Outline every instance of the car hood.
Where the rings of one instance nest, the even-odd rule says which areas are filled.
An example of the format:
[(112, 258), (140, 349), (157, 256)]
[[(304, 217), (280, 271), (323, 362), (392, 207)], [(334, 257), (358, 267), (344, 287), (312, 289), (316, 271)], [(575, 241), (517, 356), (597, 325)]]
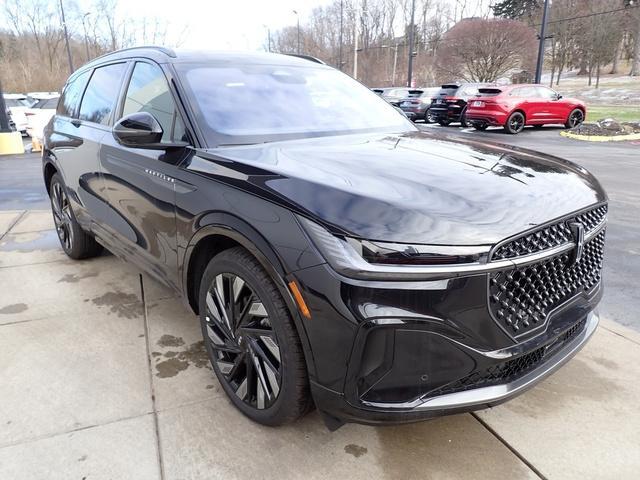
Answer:
[(247, 180), (272, 200), (311, 217), (334, 231), (371, 240), (427, 244), (488, 245), (561, 216), (605, 200), (606, 196), (596, 179), (584, 169), (565, 160), (522, 149), (476, 140), (417, 132), (400, 134), (377, 134), (337, 136), (248, 146), (220, 147), (202, 154), (210, 160), (224, 162), (226, 172), (244, 171)]

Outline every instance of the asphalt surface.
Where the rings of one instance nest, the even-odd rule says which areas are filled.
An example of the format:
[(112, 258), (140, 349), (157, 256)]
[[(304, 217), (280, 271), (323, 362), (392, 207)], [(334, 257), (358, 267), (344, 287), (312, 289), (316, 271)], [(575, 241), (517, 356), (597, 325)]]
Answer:
[[(483, 132), (452, 126), (446, 126), (417, 124), (430, 132), (441, 130), (448, 134), (477, 136), (496, 142), (527, 148), (562, 157), (580, 164), (597, 176), (607, 191), (610, 199), (609, 220), (604, 272), (605, 294), (600, 310), (604, 317), (640, 331), (640, 291), (635, 284), (640, 275), (640, 142), (619, 142), (599, 143), (574, 140), (559, 136), (561, 128), (545, 127), (540, 130), (527, 129), (518, 135), (508, 135), (501, 129), (489, 129)], [(14, 156), (0, 156), (0, 210), (28, 210), (49, 208), (49, 203), (42, 179), (40, 158), (38, 154), (25, 154)]]

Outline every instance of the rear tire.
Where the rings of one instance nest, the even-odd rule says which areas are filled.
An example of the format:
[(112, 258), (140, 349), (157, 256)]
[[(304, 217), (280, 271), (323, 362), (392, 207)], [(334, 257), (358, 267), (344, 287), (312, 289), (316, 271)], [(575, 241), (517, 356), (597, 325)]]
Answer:
[(256, 259), (242, 247), (235, 247), (218, 254), (210, 261), (203, 274), (199, 294), (200, 318), (205, 346), (215, 374), (232, 403), (245, 415), (254, 421), (265, 425), (276, 426), (295, 421), (311, 409), (312, 405), (307, 370), (301, 343), (289, 311), (275, 283)]
[(103, 247), (96, 241), (94, 237), (84, 231), (77, 221), (70, 204), (66, 188), (60, 175), (57, 173), (52, 176), (49, 189), (51, 205), (55, 228), (62, 247), (65, 252), (70, 258), (78, 260), (98, 256), (102, 251)]
[(460, 123), (463, 128), (467, 128), (469, 125), (466, 120), (466, 115), (467, 107), (465, 107), (461, 113), (460, 118)]
[(525, 119), (524, 115), (520, 112), (513, 112), (509, 117), (506, 122), (504, 126), (505, 131), (511, 134), (515, 134), (519, 133), (524, 129), (525, 123)]
[(439, 119), (438, 122), (441, 126), (447, 126), (451, 123), (450, 120)]
[(428, 124), (437, 122), (436, 121), (436, 119), (430, 114), (430, 110), (428, 108), (425, 112), (424, 118), (423, 118), (425, 123)]
[(584, 120), (584, 113), (581, 109), (577, 108), (570, 113), (565, 124), (565, 128), (573, 128), (581, 124)]
[(473, 126), (476, 130), (481, 131), (483, 131), (487, 129), (488, 127), (488, 125), (484, 123), (480, 124), (473, 124)]

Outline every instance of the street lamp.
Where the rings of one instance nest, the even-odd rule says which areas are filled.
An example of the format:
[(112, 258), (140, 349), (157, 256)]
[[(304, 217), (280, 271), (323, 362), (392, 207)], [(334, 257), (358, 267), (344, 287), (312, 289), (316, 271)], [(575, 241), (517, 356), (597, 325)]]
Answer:
[(65, 18), (63, 4), (62, 0), (59, 0), (60, 11), (64, 34), (67, 54), (70, 72), (72, 74), (74, 70), (72, 58), (69, 42), (68, 32), (66, 23)]
[(293, 9), (293, 13), (296, 15), (297, 19), (297, 53), (300, 54), (300, 26), (299, 15), (297, 11)]
[(267, 51), (270, 52), (271, 52), (271, 41), (270, 28), (265, 24), (263, 24), (263, 26), (267, 31), (268, 46)]
[(82, 22), (84, 33), (85, 47), (87, 59), (87, 62), (89, 62), (90, 58), (89, 46), (88, 42), (88, 38), (85, 20), (87, 16), (88, 16), (92, 13), (88, 12), (84, 14), (82, 18)]

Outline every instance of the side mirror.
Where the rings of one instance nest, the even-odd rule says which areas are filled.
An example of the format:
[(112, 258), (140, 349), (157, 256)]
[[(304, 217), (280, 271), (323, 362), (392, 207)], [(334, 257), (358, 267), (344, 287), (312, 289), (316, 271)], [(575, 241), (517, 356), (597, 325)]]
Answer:
[(162, 148), (160, 144), (163, 134), (163, 130), (161, 126), (154, 116), (147, 112), (137, 112), (125, 116), (118, 121), (113, 127), (112, 132), (115, 139), (123, 146), (137, 148)]

